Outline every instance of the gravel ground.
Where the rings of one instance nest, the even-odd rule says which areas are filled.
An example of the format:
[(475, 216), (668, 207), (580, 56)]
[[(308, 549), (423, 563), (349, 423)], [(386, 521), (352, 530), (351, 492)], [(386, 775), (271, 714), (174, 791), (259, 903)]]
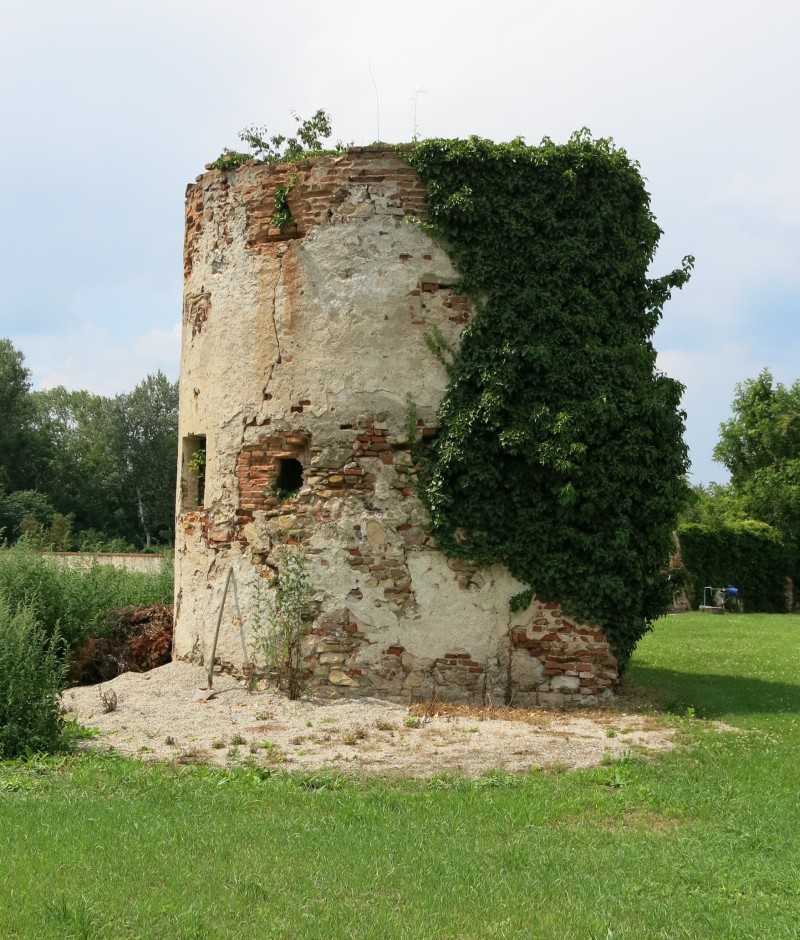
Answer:
[[(376, 699), (304, 699), (292, 702), (275, 690), (249, 693), (242, 683), (228, 676), (215, 676), (213, 697), (198, 702), (199, 690), (206, 686), (206, 670), (176, 661), (146, 673), (126, 673), (102, 685), (74, 688), (63, 695), (66, 714), (100, 733), (86, 742), (85, 747), (113, 750), (149, 761), (201, 762), (225, 768), (250, 763), (307, 772), (326, 770), (344, 773), (399, 775), (423, 778), (446, 772), (478, 776), (496, 768), (516, 773), (554, 765), (572, 769), (596, 765), (606, 757), (619, 757), (631, 750), (661, 751), (674, 747), (674, 730), (651, 716), (608, 710), (562, 712), (503, 709), (496, 710), (416, 706), (411, 709)], [(107, 711), (103, 699), (117, 702), (113, 711)]]

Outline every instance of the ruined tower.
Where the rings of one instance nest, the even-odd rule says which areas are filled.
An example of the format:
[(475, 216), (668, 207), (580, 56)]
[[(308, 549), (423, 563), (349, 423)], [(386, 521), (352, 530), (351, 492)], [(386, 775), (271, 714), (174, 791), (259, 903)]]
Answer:
[(217, 656), (225, 668), (243, 671), (252, 657), (251, 632), (266, 590), (268, 596), (282, 544), (298, 545), (305, 553), (313, 591), (302, 652), (305, 680), (312, 691), (390, 697), (401, 701), (432, 696), (460, 701), (530, 704), (594, 701), (617, 682), (616, 662), (601, 631), (566, 619), (556, 604), (533, 602), (525, 612), (509, 613), (509, 599), (523, 587), (501, 566), (479, 567), (445, 558), (426, 531), (426, 514), (414, 491), (415, 453), (437, 435), (437, 411), (448, 377), (426, 344), (425, 334), (435, 328), (454, 346), (471, 315), (470, 299), (453, 289), (459, 277), (445, 251), (416, 223), (426, 212), (425, 190), (415, 171), (391, 148), (367, 147), (287, 165), (249, 163), (233, 171), (209, 170), (187, 189), (176, 553), (176, 656), (208, 660), (228, 570), (233, 569), (233, 586), (223, 613)]

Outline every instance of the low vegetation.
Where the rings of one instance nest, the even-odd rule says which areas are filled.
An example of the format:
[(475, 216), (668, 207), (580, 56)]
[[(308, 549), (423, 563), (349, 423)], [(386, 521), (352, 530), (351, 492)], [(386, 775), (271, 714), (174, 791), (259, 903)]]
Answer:
[(59, 697), (66, 684), (66, 669), (60, 636), (57, 629), (49, 636), (43, 631), (31, 606), (21, 605), (14, 611), (0, 594), (0, 758), (16, 757), (29, 752), (51, 752), (61, 747), (63, 727)]
[(655, 760), (630, 753), (624, 759), (582, 772), (536, 771), (520, 777), (497, 773), (476, 781), (447, 776), (424, 782), (350, 780), (327, 774), (290, 776), (278, 770), (211, 771), (200, 766), (149, 766), (102, 755), (8, 762), (0, 767), (0, 825), (4, 836), (0, 881), (7, 901), (0, 906), (0, 935), (23, 938), (175, 938), (261, 936), (318, 938), (630, 938), (794, 938), (800, 917), (800, 806), (797, 800), (797, 756), (800, 749), (800, 618), (792, 615), (684, 615), (659, 621), (630, 660), (628, 695), (678, 725), (682, 747)]
[(27, 753), (51, 753), (63, 750), (65, 725), (60, 712), (60, 693), (67, 687), (68, 655), (88, 638), (108, 637), (118, 629), (121, 610), (152, 604), (162, 604), (172, 601), (172, 567), (166, 560), (159, 575), (135, 573), (96, 563), (81, 569), (65, 568), (52, 559), (46, 559), (26, 545), (19, 544), (12, 548), (0, 549), (0, 758), (15, 757)]
[(102, 636), (112, 631), (116, 623), (109, 615), (120, 608), (172, 602), (173, 574), (171, 560), (165, 557), (159, 574), (136, 573), (97, 563), (78, 569), (64, 567), (23, 544), (0, 550), (0, 593), (12, 611), (24, 604), (31, 610), (46, 636), (52, 636), (57, 628), (66, 647), (74, 648), (88, 636)]

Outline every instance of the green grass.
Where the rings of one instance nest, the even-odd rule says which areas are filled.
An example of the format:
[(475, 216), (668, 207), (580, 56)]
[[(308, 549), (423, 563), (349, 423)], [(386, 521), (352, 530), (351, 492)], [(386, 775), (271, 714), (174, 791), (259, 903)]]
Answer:
[(693, 613), (668, 617), (657, 625), (656, 631), (641, 644), (629, 670), (628, 681), (643, 683), (657, 690), (662, 701), (678, 710), (694, 707), (698, 717), (717, 718), (748, 728), (792, 732), (795, 746), (798, 742), (798, 713), (800, 709), (800, 616), (761, 614), (727, 614), (723, 616)]
[[(653, 760), (634, 757), (580, 773), (538, 772), (519, 778), (499, 774), (477, 781), (446, 777), (426, 783), (355, 780), (323, 775), (292, 777), (245, 770), (228, 773), (195, 768), (144, 767), (128, 760), (99, 756), (11, 763), (0, 768), (0, 936), (7, 938), (462, 938), (797, 938), (800, 918), (800, 618), (788, 616), (714, 616), (691, 614), (665, 619), (641, 644), (631, 664), (630, 682), (646, 686), (678, 726), (686, 747)], [(739, 730), (721, 733), (709, 726), (712, 717)]]

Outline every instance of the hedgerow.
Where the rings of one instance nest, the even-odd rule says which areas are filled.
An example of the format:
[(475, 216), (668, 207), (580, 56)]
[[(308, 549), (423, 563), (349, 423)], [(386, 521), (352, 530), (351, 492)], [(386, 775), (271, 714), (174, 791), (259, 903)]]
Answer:
[(656, 370), (652, 337), (670, 293), (688, 280), (694, 259), (686, 257), (681, 268), (657, 279), (646, 276), (660, 236), (637, 164), (608, 140), (594, 140), (583, 130), (561, 146), (547, 139), (535, 148), (518, 139), (501, 145), (475, 137), (465, 140), (429, 140), (402, 151), (426, 184), (429, 203), (428, 230), (443, 243), (462, 276), (461, 288), (472, 297), (476, 311), (456, 350), (448, 350), (435, 335), (430, 341), (448, 365), (449, 384), (439, 411), (440, 430), (420, 492), (439, 546), (448, 554), (484, 563), (501, 561), (526, 588), (511, 603), (517, 610), (528, 606), (533, 595), (560, 602), (568, 615), (602, 626), (624, 668), (636, 643), (670, 601), (662, 572), (669, 554), (676, 512), (686, 487), (687, 453), (683, 440), (682, 385)]
[(767, 524), (751, 520), (714, 526), (693, 523), (678, 526), (682, 562), (688, 574), (687, 595), (695, 608), (704, 602), (704, 586), (718, 588), (734, 584), (739, 590), (739, 596), (747, 611), (782, 613), (787, 611), (786, 579), (792, 568), (794, 556), (782, 533)]

